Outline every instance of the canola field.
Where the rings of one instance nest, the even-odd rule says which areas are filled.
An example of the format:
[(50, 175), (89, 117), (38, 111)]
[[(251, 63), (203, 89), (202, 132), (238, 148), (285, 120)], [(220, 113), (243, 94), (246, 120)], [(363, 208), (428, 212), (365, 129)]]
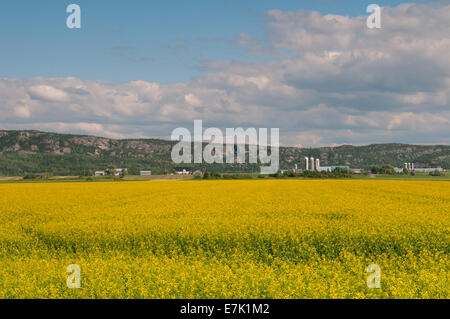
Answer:
[[(303, 180), (250, 180), (243, 181), (120, 182), (0, 184), (0, 298), (450, 298), (449, 272), (450, 212), (450, 183), (443, 181)], [(371, 264), (377, 264), (381, 270), (381, 288), (368, 289), (366, 267)], [(81, 288), (68, 289), (66, 281), (68, 274), (66, 269), (69, 264), (80, 265)]]

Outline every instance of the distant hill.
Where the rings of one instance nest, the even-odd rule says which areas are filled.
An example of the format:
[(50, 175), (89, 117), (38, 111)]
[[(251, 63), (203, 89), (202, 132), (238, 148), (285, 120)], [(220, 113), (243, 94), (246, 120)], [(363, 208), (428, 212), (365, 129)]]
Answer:
[[(131, 174), (137, 174), (140, 169), (151, 169), (154, 174), (172, 171), (174, 167), (181, 166), (171, 162), (170, 151), (175, 142), (158, 139), (114, 139), (92, 136), (52, 133), (26, 130), (22, 131), (10, 131), (0, 130), (0, 175), (22, 175), (28, 172), (51, 173), (55, 175), (80, 175), (89, 174), (96, 170), (103, 170), (110, 166), (128, 168)], [(348, 165), (354, 168), (368, 168), (374, 164), (381, 166), (387, 164), (399, 167), (405, 162), (414, 162), (417, 167), (437, 167), (450, 168), (450, 145), (375, 144), (366, 146), (356, 146), (346, 145), (335, 147), (307, 148), (287, 147), (280, 147), (280, 168), (293, 168), (295, 163), (302, 167), (305, 155), (320, 158), (322, 166), (333, 165)], [(196, 169), (206, 168), (211, 171), (232, 172), (255, 172), (259, 171), (258, 165), (252, 164), (181, 164)]]

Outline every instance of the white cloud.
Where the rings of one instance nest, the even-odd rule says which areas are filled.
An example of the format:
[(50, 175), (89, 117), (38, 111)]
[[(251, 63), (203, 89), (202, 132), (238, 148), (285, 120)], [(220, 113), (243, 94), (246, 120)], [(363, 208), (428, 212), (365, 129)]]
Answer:
[(14, 111), (14, 113), (17, 117), (22, 118), (30, 118), (31, 114), (29, 109), (25, 106), (18, 106)]
[(28, 88), (28, 92), (32, 99), (38, 99), (49, 102), (64, 102), (68, 101), (68, 95), (64, 92), (51, 86), (47, 85), (35, 85), (37, 86), (32, 86)]
[(383, 8), (383, 29), (370, 31), (366, 26), (366, 16), (352, 18), (306, 11), (288, 12), (273, 10), (268, 12), (268, 41), (264, 44), (243, 32), (236, 37), (237, 44), (248, 48), (247, 52), (277, 54), (277, 59), (261, 62), (208, 61), (205, 66), (208, 72), (186, 83), (165, 85), (140, 81), (119, 84), (70, 78), (0, 79), (0, 125), (6, 128), (31, 128), (47, 130), (85, 132), (91, 134), (113, 136), (169, 136), (173, 128), (180, 126), (191, 127), (193, 119), (202, 119), (205, 126), (230, 127), (280, 127), (281, 143), (308, 146), (349, 143), (360, 144), (379, 142), (448, 143), (450, 134), (450, 58), (450, 5), (424, 4), (407, 4), (392, 8)]
[(186, 95), (185, 96), (185, 102), (192, 106), (200, 106), (202, 104), (201, 102), (194, 94), (190, 93)]

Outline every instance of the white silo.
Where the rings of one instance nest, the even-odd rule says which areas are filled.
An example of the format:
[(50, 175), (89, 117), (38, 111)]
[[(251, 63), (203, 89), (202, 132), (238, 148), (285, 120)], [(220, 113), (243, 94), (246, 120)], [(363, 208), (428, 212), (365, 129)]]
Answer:
[(310, 160), (310, 164), (311, 168), (310, 166), (311, 171), (314, 171), (315, 169), (315, 164), (314, 157), (311, 157)]
[(307, 157), (305, 157), (305, 170), (308, 171), (309, 169), (309, 158)]
[(414, 163), (411, 163), (411, 170), (414, 171), (415, 169)]
[(320, 166), (320, 160), (318, 157), (316, 160), (316, 165), (315, 166), (316, 170), (319, 170)]

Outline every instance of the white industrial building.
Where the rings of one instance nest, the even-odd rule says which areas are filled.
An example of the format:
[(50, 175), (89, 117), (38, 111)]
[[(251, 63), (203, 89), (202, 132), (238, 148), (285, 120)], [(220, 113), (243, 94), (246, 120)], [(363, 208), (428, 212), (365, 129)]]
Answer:
[(310, 157), (310, 170), (313, 171), (315, 170), (315, 161), (314, 157)]
[(313, 171), (317, 170), (318, 167), (320, 167), (320, 160), (318, 159), (314, 159), (314, 157), (305, 157), (305, 171)]
[(436, 171), (442, 172), (446, 171), (443, 168), (439, 167), (437, 168), (415, 168), (414, 171), (415, 172), (428, 173)]
[(141, 170), (140, 173), (141, 176), (150, 176), (152, 174), (151, 170)]
[(331, 172), (338, 168), (345, 169), (350, 169), (350, 167), (346, 165), (323, 166), (320, 165), (320, 158), (314, 159), (314, 157), (305, 157), (305, 171), (314, 171), (323, 172), (321, 171)]
[(406, 170), (411, 171), (418, 173), (428, 173), (436, 171), (442, 172), (446, 170), (440, 167), (436, 168), (416, 168), (414, 163), (406, 163), (405, 161), (404, 165), (404, 169), (408, 169)]

